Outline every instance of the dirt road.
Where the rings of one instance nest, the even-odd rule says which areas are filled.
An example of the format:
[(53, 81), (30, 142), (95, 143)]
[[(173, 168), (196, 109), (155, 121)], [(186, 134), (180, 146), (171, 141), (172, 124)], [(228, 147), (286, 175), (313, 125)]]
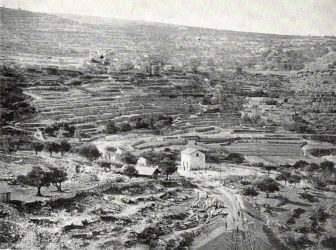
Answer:
[(209, 196), (214, 198), (221, 202), (225, 207), (227, 209), (228, 215), (226, 218), (227, 225), (222, 226), (227, 230), (237, 230), (237, 228), (243, 231), (247, 229), (247, 223), (245, 220), (243, 212), (244, 206), (239, 194), (234, 193), (234, 191), (224, 186), (217, 181), (209, 180), (206, 175), (201, 172), (203, 171), (192, 172), (194, 171), (184, 171), (179, 173), (186, 177), (192, 178), (194, 183), (198, 185), (199, 189), (205, 192)]

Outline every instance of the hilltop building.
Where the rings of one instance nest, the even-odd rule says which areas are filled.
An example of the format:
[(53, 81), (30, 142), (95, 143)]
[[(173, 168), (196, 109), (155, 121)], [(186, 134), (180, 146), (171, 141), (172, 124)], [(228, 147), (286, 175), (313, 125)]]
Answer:
[(180, 169), (183, 170), (187, 170), (204, 169), (206, 165), (205, 164), (205, 154), (196, 148), (189, 147), (182, 151), (181, 152), (181, 164)]

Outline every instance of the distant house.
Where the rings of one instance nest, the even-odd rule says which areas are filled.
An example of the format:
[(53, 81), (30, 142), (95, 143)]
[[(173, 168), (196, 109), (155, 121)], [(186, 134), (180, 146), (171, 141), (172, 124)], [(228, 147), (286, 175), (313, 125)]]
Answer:
[(181, 164), (180, 169), (183, 170), (187, 170), (204, 169), (206, 165), (205, 164), (205, 154), (199, 150), (198, 149), (189, 147), (182, 151), (181, 152)]
[(137, 166), (135, 167), (137, 171), (138, 171), (137, 176), (141, 176), (145, 177), (156, 178), (157, 176), (160, 172), (161, 171), (157, 168), (155, 167), (147, 167), (141, 166)]
[(8, 187), (7, 184), (1, 184), (0, 182), (0, 202), (9, 202), (11, 199), (11, 192)]

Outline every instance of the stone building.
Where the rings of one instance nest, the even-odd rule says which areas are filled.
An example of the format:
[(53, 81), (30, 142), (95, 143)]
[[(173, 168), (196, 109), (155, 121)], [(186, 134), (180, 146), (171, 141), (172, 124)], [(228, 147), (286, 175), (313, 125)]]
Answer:
[(204, 169), (206, 165), (205, 164), (205, 154), (199, 150), (195, 148), (194, 148), (189, 147), (182, 151), (181, 152), (181, 164), (180, 169), (183, 170), (187, 170)]

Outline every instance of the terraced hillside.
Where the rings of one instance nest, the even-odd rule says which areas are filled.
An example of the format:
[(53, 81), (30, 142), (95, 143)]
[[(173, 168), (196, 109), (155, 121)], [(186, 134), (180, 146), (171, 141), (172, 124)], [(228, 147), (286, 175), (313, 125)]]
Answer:
[[(29, 88), (24, 88), (26, 93), (34, 98), (33, 105), (37, 110), (36, 122), (23, 124), (24, 127), (33, 130), (38, 127), (42, 127), (46, 124), (55, 122), (61, 120), (67, 121), (73, 124), (87, 132), (94, 133), (97, 126), (111, 119), (122, 120), (131, 116), (163, 114), (164, 115), (182, 115), (188, 113), (191, 105), (194, 113), (199, 111), (198, 102), (207, 94), (202, 85), (193, 83), (193, 76), (189, 76), (187, 80), (178, 78), (178, 76), (170, 75), (169, 79), (163, 77), (155, 78), (149, 78), (139, 75), (137, 80), (132, 72), (120, 73), (116, 73), (108, 75), (91, 76), (93, 79), (85, 81), (79, 86), (68, 85), (57, 83), (60, 75), (50, 76), (43, 76), (43, 74), (34, 74), (30, 79), (32, 83)], [(178, 89), (173, 86), (181, 81), (183, 85), (179, 85)], [(129, 78), (130, 73), (134, 76), (131, 82)]]
[[(131, 116), (161, 114), (179, 117), (175, 124), (178, 128), (183, 129), (187, 126), (217, 126), (225, 128), (243, 124), (247, 126), (291, 129), (296, 132), (307, 133), (335, 133), (335, 55), (336, 41), (334, 37), (296, 37), (234, 32), (126, 21), (119, 21), (106, 19), (98, 21), (89, 17), (57, 16), (5, 8), (1, 8), (1, 63), (15, 62), (22, 66), (27, 85), (25, 92), (33, 98), (32, 102), (37, 111), (37, 116), (33, 120), (20, 124), (22, 128), (32, 130), (60, 120), (68, 121), (88, 134), (98, 133), (100, 125), (111, 119), (119, 121), (127, 119)], [(100, 50), (106, 51), (107, 63), (87, 63), (90, 50)], [(300, 124), (295, 124), (296, 114), (305, 122), (303, 132)], [(292, 69), (302, 69), (298, 73)], [(261, 73), (254, 70), (267, 70)]]

